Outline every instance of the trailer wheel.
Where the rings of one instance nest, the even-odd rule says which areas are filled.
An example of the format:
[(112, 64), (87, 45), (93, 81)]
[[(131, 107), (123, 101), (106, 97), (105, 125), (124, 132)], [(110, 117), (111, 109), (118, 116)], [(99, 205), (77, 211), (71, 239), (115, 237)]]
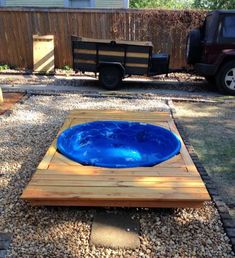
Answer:
[(100, 83), (105, 89), (110, 90), (116, 90), (120, 87), (122, 80), (122, 73), (119, 67), (112, 65), (109, 66), (105, 65), (100, 68), (99, 75), (99, 79)]

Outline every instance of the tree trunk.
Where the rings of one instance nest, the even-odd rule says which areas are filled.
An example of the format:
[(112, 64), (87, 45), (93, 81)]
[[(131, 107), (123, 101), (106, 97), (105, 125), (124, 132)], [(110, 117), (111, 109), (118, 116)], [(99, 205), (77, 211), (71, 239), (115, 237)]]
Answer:
[(3, 102), (3, 96), (1, 86), (0, 88), (0, 104), (4, 103)]

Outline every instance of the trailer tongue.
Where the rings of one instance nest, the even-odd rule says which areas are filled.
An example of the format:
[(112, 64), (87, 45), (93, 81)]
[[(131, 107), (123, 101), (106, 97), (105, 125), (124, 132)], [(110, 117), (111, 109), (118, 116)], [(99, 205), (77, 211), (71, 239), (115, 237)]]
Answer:
[(169, 54), (152, 54), (153, 46), (151, 42), (125, 41), (119, 41), (103, 40), (84, 38), (72, 36), (73, 65), (73, 69), (77, 72), (79, 71), (84, 72), (90, 72), (99, 73), (99, 80), (103, 87), (109, 90), (113, 90), (118, 89), (121, 85), (123, 78), (133, 75), (141, 75), (150, 76), (162, 74), (167, 74), (169, 70)]

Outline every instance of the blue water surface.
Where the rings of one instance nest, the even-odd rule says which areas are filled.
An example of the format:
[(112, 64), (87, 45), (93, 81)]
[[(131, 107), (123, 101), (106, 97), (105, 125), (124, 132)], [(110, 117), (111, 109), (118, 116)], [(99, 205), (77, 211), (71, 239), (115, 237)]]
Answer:
[(179, 153), (181, 147), (181, 143), (179, 139), (175, 134), (168, 130), (159, 126), (144, 123), (123, 121), (97, 121), (74, 126), (62, 132), (59, 136), (57, 142), (57, 148), (63, 155), (71, 159), (84, 165), (112, 168), (148, 167), (153, 166), (169, 159)]

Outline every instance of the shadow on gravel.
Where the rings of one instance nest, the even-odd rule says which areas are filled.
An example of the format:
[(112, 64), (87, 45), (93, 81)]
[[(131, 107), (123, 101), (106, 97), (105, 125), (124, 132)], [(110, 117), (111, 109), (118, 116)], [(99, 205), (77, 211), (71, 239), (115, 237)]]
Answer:
[[(162, 76), (154, 78), (150, 77), (149, 78), (141, 77), (136, 78), (132, 77), (123, 80), (123, 84), (120, 90), (128, 91), (157, 90), (181, 91), (196, 92), (206, 92), (210, 93), (215, 92), (215, 87), (210, 86), (203, 78), (199, 77), (190, 77), (190, 75), (186, 75), (184, 74), (177, 77), (174, 74), (167, 77)], [(77, 76), (60, 77), (56, 76), (32, 75), (25, 75), (18, 78), (17, 76), (13, 77), (9, 76), (10, 77), (0, 78), (0, 84), (21, 85), (40, 85), (63, 86), (87, 87), (87, 90), (91, 89), (100, 90), (98, 91), (104, 90), (100, 84), (97, 78), (90, 76), (85, 75)]]
[[(124, 80), (122, 85), (119, 90), (155, 90), (159, 89), (166, 90), (174, 90), (194, 92), (212, 92), (216, 91), (208, 87), (208, 85), (205, 81), (183, 82), (173, 81), (151, 80), (128, 79)], [(94, 79), (90, 79), (88, 78), (86, 79), (70, 79), (72, 80), (64, 79), (56, 79), (51, 83), (49, 83), (53, 85), (66, 86), (72, 86), (76, 87), (85, 86), (89, 88), (95, 88), (98, 90), (103, 89), (98, 80)]]

